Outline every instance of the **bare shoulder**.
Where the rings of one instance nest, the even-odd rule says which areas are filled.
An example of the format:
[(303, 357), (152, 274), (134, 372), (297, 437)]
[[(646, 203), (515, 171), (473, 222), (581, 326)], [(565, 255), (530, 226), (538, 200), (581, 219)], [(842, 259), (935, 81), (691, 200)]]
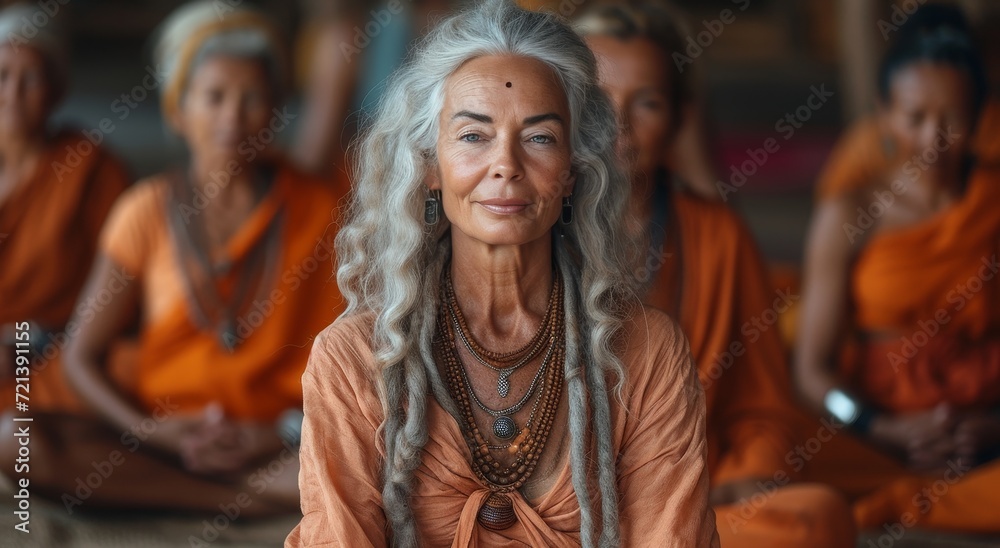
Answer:
[(118, 199), (122, 207), (132, 210), (148, 211), (154, 208), (160, 208), (169, 195), (170, 189), (170, 183), (167, 174), (160, 174), (141, 179), (122, 193)]
[(878, 220), (871, 217), (862, 206), (864, 190), (858, 189), (818, 202), (814, 211), (810, 236), (811, 248), (826, 250), (835, 255), (846, 255), (858, 250), (872, 233)]

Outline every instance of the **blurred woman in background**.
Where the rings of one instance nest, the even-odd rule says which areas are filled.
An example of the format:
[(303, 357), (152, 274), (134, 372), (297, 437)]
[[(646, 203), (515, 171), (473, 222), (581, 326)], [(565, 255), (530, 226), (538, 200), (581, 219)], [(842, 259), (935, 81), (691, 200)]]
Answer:
[(635, 0), (627, 2), (598, 2), (579, 14), (574, 23), (598, 57), (601, 86), (615, 104), (622, 125), (619, 150), (629, 165), (633, 195), (630, 208), (638, 232), (645, 236), (649, 246), (634, 274), (646, 287), (646, 302), (673, 315), (688, 336), (700, 379), (706, 389), (708, 452), (711, 497), (723, 546), (854, 546), (854, 529), (847, 502), (833, 490), (819, 485), (789, 484), (801, 477), (801, 470), (786, 459), (795, 449), (798, 412), (793, 404), (787, 364), (778, 328), (760, 321), (790, 305), (789, 295), (771, 294), (762, 260), (748, 229), (733, 211), (721, 203), (705, 199), (674, 185), (664, 152), (675, 139), (685, 75), (675, 70), (669, 56), (682, 47), (673, 6), (658, 0)]
[(918, 26), (902, 31), (882, 61), (879, 77), (880, 110), (879, 122), (898, 159), (818, 202), (806, 249), (804, 300), (795, 358), (796, 383), (807, 401), (852, 428), (836, 436), (812, 459), (811, 475), (859, 498), (854, 512), (861, 527), (902, 522), (908, 527), (990, 532), (1000, 531), (995, 511), (1000, 499), (1000, 381), (1000, 291), (997, 260), (1000, 249), (1000, 209), (996, 204), (998, 169), (976, 156), (982, 142), (974, 138), (988, 96), (984, 67), (964, 24), (952, 9), (929, 5), (913, 17)]
[[(834, 199), (867, 187), (887, 178), (914, 154), (924, 152), (914, 150), (905, 134), (901, 136), (898, 128), (886, 123), (889, 119), (884, 116), (872, 115), (861, 119), (846, 131), (831, 154), (818, 180), (816, 189), (818, 200)], [(1000, 164), (1000, 106), (995, 98), (988, 96), (973, 128), (974, 134), (971, 145), (971, 152), (980, 166)], [(960, 9), (953, 5), (932, 3), (921, 6), (900, 28), (896, 40), (903, 40), (908, 34), (929, 32), (937, 28), (950, 28), (960, 33), (972, 35), (970, 26)]]
[[(705, 91), (700, 62), (692, 65), (685, 65), (673, 89), (674, 117), (672, 124), (671, 137), (660, 154), (662, 163), (669, 168), (670, 177), (696, 195), (709, 200), (721, 199), (710, 140), (709, 125), (705, 110), (707, 95)], [(566, 0), (519, 0), (519, 4), (529, 9), (553, 12), (570, 19), (578, 18), (581, 13), (592, 5), (608, 4), (602, 1)], [(671, 21), (671, 45), (665, 60), (670, 65), (677, 66), (672, 56), (676, 53), (684, 51), (685, 44), (682, 40), (693, 33), (686, 13), (668, 3), (663, 3), (660, 9), (669, 14)]]
[[(86, 473), (94, 460), (107, 459), (111, 450), (129, 451), (123, 461), (84, 504), (88, 507), (214, 511), (248, 493), (253, 504), (240, 509), (245, 516), (296, 511), (298, 504), (296, 447), (302, 397), (300, 380), (312, 338), (337, 315), (340, 294), (325, 272), (330, 263), (336, 219), (336, 194), (324, 184), (296, 172), (274, 149), (273, 141), (288, 124), (280, 105), (287, 69), (279, 38), (264, 16), (242, 8), (219, 13), (214, 2), (200, 2), (181, 7), (163, 24), (155, 59), (166, 75), (161, 92), (164, 118), (186, 144), (191, 156), (183, 168), (145, 179), (117, 201), (101, 236), (99, 254), (80, 302), (94, 304), (78, 311), (79, 330), (66, 351), (66, 372), (75, 388), (100, 417), (99, 421), (68, 416), (36, 417), (32, 440), (32, 484), (41, 494), (73, 493), (74, 480)], [(140, 346), (134, 384), (123, 388), (108, 383), (104, 359), (111, 341), (138, 314), (141, 326)]]
[[(94, 258), (100, 229), (115, 199), (128, 186), (129, 178), (123, 165), (100, 144), (105, 138), (103, 131), (51, 130), (48, 120), (68, 88), (68, 50), (57, 21), (37, 28), (30, 37), (22, 34), (23, 21), (39, 12), (37, 5), (15, 4), (0, 11), (0, 101), (0, 304), (0, 383), (5, 407), (14, 405), (15, 342), (29, 337), (31, 345), (31, 410), (82, 410), (82, 404), (65, 382), (60, 357), (67, 338), (67, 324)], [(27, 377), (23, 371), (15, 376)]]

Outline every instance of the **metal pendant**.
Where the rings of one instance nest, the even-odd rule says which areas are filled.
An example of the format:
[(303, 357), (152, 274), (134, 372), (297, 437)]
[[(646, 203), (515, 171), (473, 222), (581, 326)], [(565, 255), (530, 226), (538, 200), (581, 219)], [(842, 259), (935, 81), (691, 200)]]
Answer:
[(512, 371), (504, 371), (506, 372), (501, 372), (498, 380), (497, 391), (501, 398), (505, 398), (509, 395), (510, 386), (509, 377)]
[(508, 528), (518, 521), (513, 507), (513, 503), (509, 496), (501, 493), (492, 493), (484, 502), (477, 514), (477, 520), (484, 528), (496, 531), (504, 530)]
[(505, 416), (500, 416), (493, 422), (493, 429), (494, 435), (503, 440), (506, 440), (511, 438), (518, 433), (518, 430), (516, 424), (512, 418)]

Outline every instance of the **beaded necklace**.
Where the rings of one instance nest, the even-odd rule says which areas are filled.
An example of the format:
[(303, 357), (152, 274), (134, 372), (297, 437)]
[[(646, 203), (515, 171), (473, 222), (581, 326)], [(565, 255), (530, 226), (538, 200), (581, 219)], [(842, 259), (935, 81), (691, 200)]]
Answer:
[[(437, 321), (437, 333), (433, 347), (435, 359), (444, 366), (447, 387), (464, 420), (462, 432), (471, 454), (473, 472), (492, 492), (478, 512), (477, 519), (483, 527), (493, 530), (505, 530), (517, 521), (512, 502), (507, 494), (521, 488), (532, 474), (548, 439), (561, 398), (564, 379), (563, 364), (565, 360), (565, 324), (561, 278), (555, 273), (546, 317), (538, 334), (521, 350), (504, 354), (489, 352), (477, 344), (457, 311), (458, 306), (447, 267), (442, 290), (443, 298)], [(549, 347), (532, 384), (517, 406), (518, 411), (534, 397), (531, 413), (525, 425), (511, 442), (504, 446), (492, 445), (480, 431), (473, 412), (474, 404), (495, 418), (493, 430), (496, 435), (500, 419), (505, 418), (511, 422), (500, 426), (500, 432), (510, 438), (518, 431), (512, 418), (498, 413), (505, 411), (514, 414), (516, 410), (492, 410), (485, 406), (474, 392), (458, 353), (459, 339), (465, 345), (474, 347), (481, 356), (494, 361), (498, 357), (508, 361), (521, 361), (524, 355), (533, 351), (537, 355), (545, 345)], [(506, 450), (515, 460), (505, 467), (492, 455), (491, 450)]]

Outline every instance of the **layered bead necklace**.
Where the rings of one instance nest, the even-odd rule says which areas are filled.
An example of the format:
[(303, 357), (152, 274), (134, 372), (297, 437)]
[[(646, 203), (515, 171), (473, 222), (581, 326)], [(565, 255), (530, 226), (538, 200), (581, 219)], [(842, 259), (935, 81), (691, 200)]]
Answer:
[[(472, 455), (472, 468), (479, 479), (489, 487), (491, 494), (480, 509), (477, 518), (481, 525), (492, 530), (506, 529), (516, 522), (512, 500), (505, 494), (519, 489), (532, 474), (549, 436), (561, 398), (564, 378), (565, 334), (562, 281), (557, 272), (553, 274), (553, 285), (547, 309), (539, 330), (525, 346), (512, 352), (498, 353), (484, 349), (475, 341), (458, 306), (450, 274), (446, 267), (442, 288), (442, 302), (437, 321), (437, 333), (434, 344), (435, 359), (444, 366), (448, 389), (464, 420), (463, 435)], [(545, 352), (540, 365), (525, 393), (514, 404), (502, 409), (493, 409), (484, 404), (473, 388), (459, 356), (459, 343), (473, 356), (476, 362), (498, 374), (497, 391), (501, 399), (510, 396), (510, 376)], [(480, 430), (473, 412), (473, 404), (494, 419), (491, 430), (495, 437), (508, 443), (500, 445), (490, 443)], [(531, 410), (525, 425), (519, 429), (512, 416), (533, 400)], [(492, 450), (505, 451), (515, 460), (505, 467), (492, 454)]]

